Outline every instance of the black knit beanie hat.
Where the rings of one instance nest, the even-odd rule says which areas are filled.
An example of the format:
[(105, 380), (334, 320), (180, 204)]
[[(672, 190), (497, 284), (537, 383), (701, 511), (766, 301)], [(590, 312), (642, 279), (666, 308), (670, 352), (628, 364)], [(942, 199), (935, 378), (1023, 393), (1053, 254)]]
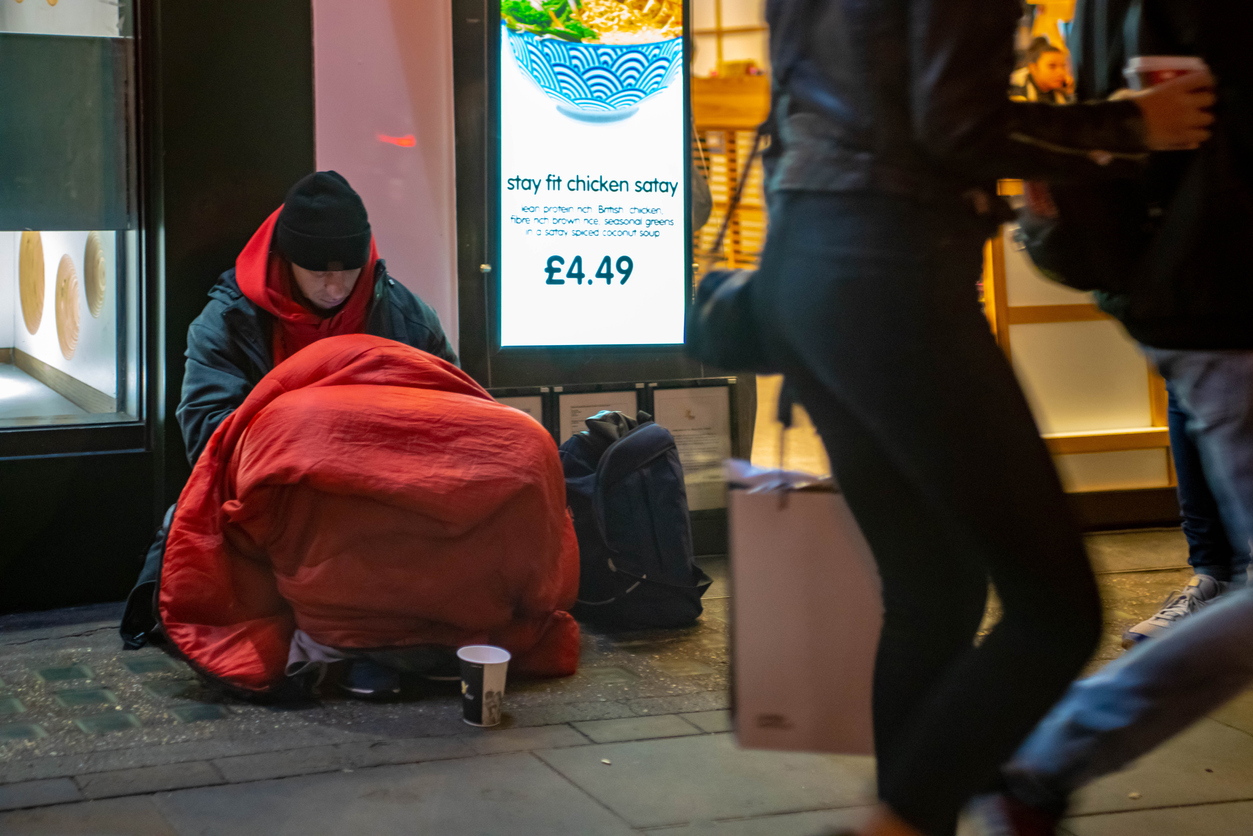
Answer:
[(315, 271), (356, 269), (364, 266), (369, 256), (372, 233), (364, 203), (344, 177), (335, 171), (314, 172), (296, 183), (288, 193), (274, 230), (273, 243), (278, 253), (291, 262), (306, 269)]

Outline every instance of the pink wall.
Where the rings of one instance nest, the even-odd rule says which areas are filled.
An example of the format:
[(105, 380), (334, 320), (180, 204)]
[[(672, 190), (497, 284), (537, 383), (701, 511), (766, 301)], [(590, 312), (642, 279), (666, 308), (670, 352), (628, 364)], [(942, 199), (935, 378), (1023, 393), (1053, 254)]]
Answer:
[(364, 198), (379, 249), (393, 277), (415, 292), (437, 311), (451, 341), (457, 346), (456, 251), (451, 6), (446, 0), (312, 0), (314, 43), (316, 158), (319, 170), (337, 169)]

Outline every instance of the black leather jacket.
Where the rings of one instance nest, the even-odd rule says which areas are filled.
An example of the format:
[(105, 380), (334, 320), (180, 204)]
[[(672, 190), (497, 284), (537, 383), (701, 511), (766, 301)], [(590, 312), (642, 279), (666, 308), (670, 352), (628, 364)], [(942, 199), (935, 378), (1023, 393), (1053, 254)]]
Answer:
[[(1019, 0), (769, 0), (767, 7), (775, 85), (775, 111), (782, 148), (772, 173), (772, 188), (835, 191), (871, 190), (944, 198), (1005, 178), (1063, 179), (1114, 175), (1144, 153), (1143, 124), (1138, 107), (1132, 102), (1105, 102), (1060, 107), (1044, 103), (1010, 102), (1005, 91), (1014, 65), (1013, 34), (1022, 9)], [(1100, 166), (1087, 155), (1095, 149), (1115, 154), (1114, 163)]]

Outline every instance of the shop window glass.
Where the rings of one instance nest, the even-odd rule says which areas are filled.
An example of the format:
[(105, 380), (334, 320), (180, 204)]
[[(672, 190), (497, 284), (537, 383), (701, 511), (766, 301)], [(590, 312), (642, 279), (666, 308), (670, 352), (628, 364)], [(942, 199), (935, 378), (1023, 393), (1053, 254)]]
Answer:
[(135, 47), (132, 3), (91, 0), (0, 0), (0, 158), (4, 172), (0, 179), (0, 430), (41, 426), (139, 421), (141, 378), (140, 233), (137, 207)]

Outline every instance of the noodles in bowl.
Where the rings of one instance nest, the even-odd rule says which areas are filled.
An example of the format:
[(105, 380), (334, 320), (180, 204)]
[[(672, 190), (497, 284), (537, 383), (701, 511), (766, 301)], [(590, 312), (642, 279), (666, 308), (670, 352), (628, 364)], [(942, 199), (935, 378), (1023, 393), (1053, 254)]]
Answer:
[(681, 0), (502, 0), (502, 23), (517, 65), (569, 116), (586, 121), (613, 121), (629, 117), (643, 100), (664, 90), (676, 77), (683, 61), (682, 8)]
[(680, 0), (583, 0), (577, 13), (580, 20), (599, 35), (598, 43), (611, 44), (627, 44), (656, 42), (682, 36), (682, 8)]

